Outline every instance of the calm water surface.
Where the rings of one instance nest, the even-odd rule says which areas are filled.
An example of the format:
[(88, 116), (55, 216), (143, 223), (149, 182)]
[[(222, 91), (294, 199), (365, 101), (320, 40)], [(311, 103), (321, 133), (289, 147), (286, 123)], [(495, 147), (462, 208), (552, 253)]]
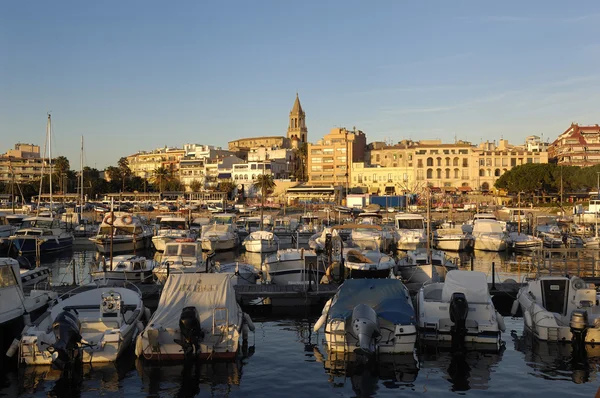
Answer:
[[(347, 397), (415, 395), (442, 396), (454, 395), (481, 396), (546, 396), (593, 397), (599, 389), (600, 347), (590, 348), (585, 355), (573, 356), (569, 346), (538, 342), (523, 333), (523, 318), (505, 318), (507, 330), (503, 335), (505, 346), (501, 354), (470, 352), (465, 355), (431, 351), (419, 352), (414, 355), (391, 356), (373, 364), (328, 357), (324, 348), (324, 332), (314, 333), (311, 329), (321, 310), (306, 313), (303, 308), (293, 314), (280, 310), (276, 313), (252, 315), (257, 330), (237, 362), (198, 363), (191, 366), (175, 365), (151, 365), (135, 358), (132, 352), (115, 364), (84, 366), (80, 375), (71, 383), (60, 380), (57, 372), (45, 367), (31, 367), (0, 375), (0, 396), (14, 397), (71, 396), (152, 397), (273, 396)], [(521, 279), (527, 272), (516, 257), (476, 253), (474, 268), (489, 273), (491, 261), (495, 262), (501, 278)], [(95, 254), (91, 252), (72, 252), (44, 260), (53, 267), (53, 284), (71, 283), (73, 273), (69, 263), (73, 257), (78, 264), (88, 263)], [(259, 264), (261, 258), (246, 254), (219, 253), (218, 261), (238, 260)], [(84, 266), (78, 266), (75, 273), (78, 282), (89, 280), (89, 270)]]

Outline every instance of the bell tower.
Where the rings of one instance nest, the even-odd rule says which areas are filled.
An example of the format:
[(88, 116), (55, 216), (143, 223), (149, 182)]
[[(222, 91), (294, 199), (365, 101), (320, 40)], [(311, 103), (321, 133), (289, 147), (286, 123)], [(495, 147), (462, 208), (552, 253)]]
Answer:
[(305, 113), (302, 108), (299, 99), (297, 92), (295, 101), (292, 109), (289, 115), (289, 124), (287, 132), (287, 138), (293, 141), (298, 141), (301, 143), (307, 142), (307, 130), (305, 120)]

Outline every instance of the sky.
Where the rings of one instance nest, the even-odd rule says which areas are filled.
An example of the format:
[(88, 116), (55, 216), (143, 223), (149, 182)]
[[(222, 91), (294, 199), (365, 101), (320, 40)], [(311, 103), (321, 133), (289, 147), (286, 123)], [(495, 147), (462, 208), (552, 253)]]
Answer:
[(245, 137), (286, 134), (289, 114), (297, 91), (306, 115), (309, 142), (315, 142), (337, 126), (364, 130), (368, 142), (433, 139), (451, 143), (456, 139), (477, 143), (502, 139), (520, 145), (526, 136), (536, 134), (551, 142), (572, 123), (600, 124), (600, 1), (376, 1), (331, 0), (181, 1), (0, 1), (0, 154), (21, 142), (44, 145), (47, 113), (53, 114), (53, 156), (66, 155), (73, 169), (79, 169), (80, 137), (85, 136), (85, 165), (101, 169), (141, 150), (195, 143), (227, 147), (227, 141)]

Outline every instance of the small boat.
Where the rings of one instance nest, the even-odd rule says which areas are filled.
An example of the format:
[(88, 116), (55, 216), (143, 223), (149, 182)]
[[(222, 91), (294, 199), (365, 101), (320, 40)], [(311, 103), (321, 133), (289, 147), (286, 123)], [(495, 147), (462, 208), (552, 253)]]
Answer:
[(230, 278), (232, 286), (241, 285), (255, 285), (259, 277), (258, 271), (252, 264), (236, 261), (225, 263), (215, 262), (214, 271), (220, 273), (229, 274), (231, 278)]
[(67, 232), (61, 229), (59, 220), (49, 217), (31, 217), (23, 220), (21, 226), (9, 239), (20, 254), (30, 254), (39, 253), (56, 252), (68, 249), (72, 247), (74, 238), (72, 232)]
[(462, 231), (466, 233), (472, 233), (475, 222), (479, 220), (490, 220), (497, 221), (497, 219), (496, 214), (483, 212), (484, 213), (478, 213), (474, 214), (472, 219), (465, 222), (461, 227)]
[(394, 258), (386, 254), (381, 252), (377, 249), (373, 250), (361, 250), (357, 248), (345, 248), (342, 250), (343, 256), (343, 263), (348, 278), (387, 278), (393, 275), (393, 271), (396, 265)]
[[(14, 259), (6, 257), (0, 257), (0, 307), (0, 353), (4, 358), (4, 352), (11, 358), (17, 351), (19, 344), (14, 342), (14, 338), (19, 338), (24, 326), (38, 319), (40, 315), (44, 313), (49, 305), (57, 296), (55, 292), (40, 290), (32, 290), (26, 294), (23, 290), (23, 285), (19, 273), (19, 262)], [(0, 363), (4, 362), (0, 358)]]
[(17, 226), (12, 224), (8, 221), (6, 213), (0, 213), (0, 250), (4, 250), (8, 248), (10, 240), (9, 239), (10, 236), (13, 235), (18, 228)]
[(158, 220), (158, 229), (152, 238), (152, 242), (156, 250), (163, 253), (166, 243), (171, 242), (177, 239), (186, 238), (195, 238), (199, 235), (196, 234), (187, 227), (187, 223), (185, 217), (163, 216)]
[(491, 251), (495, 251), (497, 252), (506, 250), (508, 245), (508, 239), (503, 226), (499, 221), (483, 219), (481, 220), (476, 220), (473, 225), (473, 230), (472, 234), (475, 239), (474, 248), (476, 250)]
[(417, 297), (417, 312), (419, 316), (418, 323), (420, 339), (426, 344), (430, 343), (439, 344), (450, 344), (453, 349), (463, 349), (470, 344), (487, 347), (492, 351), (498, 351), (501, 346), (501, 333), (505, 328), (502, 316), (496, 311), (489, 292), (486, 274), (479, 271), (452, 270), (448, 272), (443, 283), (425, 284), (419, 291)]
[(525, 327), (538, 339), (545, 341), (568, 341), (581, 345), (587, 343), (593, 344), (600, 342), (600, 307), (598, 303), (600, 299), (600, 295), (593, 284), (589, 284), (579, 277), (573, 276), (544, 276), (528, 281), (519, 291), (511, 312), (515, 314), (519, 305), (522, 311)]
[(474, 237), (469, 233), (464, 233), (461, 229), (455, 228), (446, 228), (442, 229), (438, 229), (433, 238), (433, 245), (436, 249), (448, 251), (463, 251), (473, 249), (474, 243)]
[(425, 283), (442, 281), (449, 270), (457, 269), (456, 263), (449, 258), (443, 250), (433, 250), (419, 249), (409, 251), (408, 250), (406, 255), (398, 260), (396, 270), (396, 274), (401, 276), (407, 283)]
[(422, 215), (407, 213), (400, 213), (395, 215), (395, 227), (399, 237), (397, 243), (397, 250), (413, 250), (425, 247), (427, 243), (427, 237), (425, 219)]
[(153, 270), (156, 265), (156, 261), (142, 256), (132, 255), (120, 255), (112, 257), (112, 265), (110, 259), (102, 258), (90, 271), (91, 276), (93, 281), (123, 281), (147, 283), (153, 281)]
[(325, 304), (321, 316), (314, 325), (315, 333), (324, 325), (328, 352), (356, 353), (371, 356), (382, 354), (412, 353), (417, 339), (416, 318), (410, 295), (407, 289), (399, 279), (349, 279), (342, 284), (335, 295)]
[(322, 262), (318, 262), (316, 251), (302, 249), (286, 249), (278, 250), (277, 253), (270, 255), (265, 259), (262, 265), (263, 274), (271, 283), (279, 285), (304, 284), (318, 284), (326, 273)]
[(147, 249), (151, 247), (153, 232), (147, 225), (143, 223), (139, 217), (123, 212), (111, 212), (105, 216), (99, 227), (97, 235), (88, 239), (94, 242), (98, 251), (103, 254), (110, 254), (112, 248), (112, 253), (122, 253), (133, 252), (137, 250)]
[(326, 246), (327, 239), (327, 235), (330, 235), (331, 240), (332, 239), (337, 236), (339, 236), (337, 229), (333, 229), (331, 228), (325, 227), (322, 232), (315, 233), (309, 238), (308, 243), (309, 247), (313, 250), (319, 252), (325, 250)]
[(197, 358), (206, 360), (233, 359), (238, 355), (239, 342), (240, 338), (247, 339), (248, 330), (254, 331), (254, 326), (249, 316), (243, 312), (236, 300), (236, 295), (228, 274), (212, 273), (210, 274), (177, 274), (170, 277), (164, 287), (157, 308), (147, 326), (136, 340), (135, 355), (150, 361), (164, 361)]
[(53, 365), (60, 369), (82, 361), (86, 363), (115, 362), (128, 347), (142, 328), (141, 319), (145, 312), (141, 292), (121, 287), (97, 287), (91, 290), (83, 291), (88, 287), (80, 287), (64, 295), (33, 325), (24, 330), (20, 340), (19, 353), (19, 363), (30, 365)]
[(202, 249), (208, 251), (217, 251), (230, 250), (236, 248), (238, 244), (238, 235), (234, 231), (231, 224), (220, 224), (215, 223), (202, 226), (201, 234), (199, 240), (202, 244)]
[(515, 232), (510, 232), (508, 235), (508, 243), (514, 250), (519, 251), (532, 250), (542, 248), (543, 244), (543, 239), (527, 234), (523, 233)]
[[(391, 252), (395, 251), (398, 238), (393, 229), (384, 228), (382, 224), (382, 217), (380, 214), (363, 212), (357, 216), (357, 226), (352, 229), (351, 236), (350, 238), (355, 245), (364, 249), (374, 249), (378, 248), (383, 251), (387, 252)], [(373, 227), (379, 227), (374, 229), (367, 229)]]
[(203, 273), (212, 272), (212, 262), (210, 258), (204, 259), (202, 253), (202, 244), (190, 238), (184, 238), (166, 244), (164, 253), (160, 258), (160, 265), (153, 268), (153, 273), (159, 283), (164, 284), (169, 276), (173, 274), (190, 273)]
[(22, 287), (27, 288), (36, 286), (38, 283), (47, 281), (51, 274), (50, 268), (46, 266), (35, 266), (31, 264), (27, 258), (22, 256), (17, 258), (20, 268), (20, 276)]
[(279, 247), (279, 239), (274, 233), (266, 231), (256, 231), (252, 232), (244, 239), (243, 244), (247, 252), (264, 253), (269, 253), (277, 251)]

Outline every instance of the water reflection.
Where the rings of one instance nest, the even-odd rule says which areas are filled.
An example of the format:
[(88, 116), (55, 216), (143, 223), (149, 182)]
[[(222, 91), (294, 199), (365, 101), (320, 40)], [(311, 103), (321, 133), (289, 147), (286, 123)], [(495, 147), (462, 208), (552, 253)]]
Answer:
[(597, 379), (597, 373), (600, 368), (600, 345), (585, 344), (585, 350), (579, 351), (574, 351), (572, 345), (568, 343), (561, 343), (541, 341), (528, 332), (524, 332), (523, 336), (518, 336), (513, 332), (514, 349), (524, 354), (524, 359), (526, 364), (533, 369), (531, 375), (541, 378), (551, 380), (570, 380), (574, 383), (578, 384), (591, 382)]
[(420, 356), (421, 364), (421, 368), (439, 369), (445, 375), (444, 377), (451, 385), (451, 391), (487, 390), (491, 376), (501, 359), (505, 348), (503, 346), (500, 351), (495, 353), (480, 351), (452, 352), (422, 352)]

